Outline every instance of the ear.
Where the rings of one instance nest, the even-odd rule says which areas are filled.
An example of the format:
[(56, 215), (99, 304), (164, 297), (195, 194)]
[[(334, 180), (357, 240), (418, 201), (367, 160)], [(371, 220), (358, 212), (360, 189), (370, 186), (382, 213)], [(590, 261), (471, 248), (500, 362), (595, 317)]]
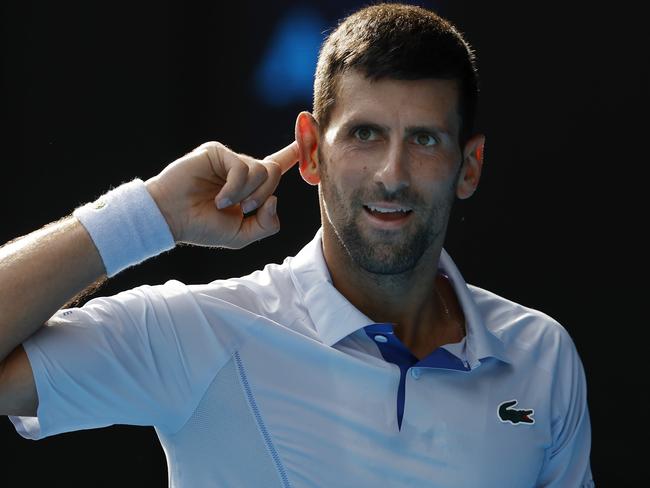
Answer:
[(475, 191), (479, 182), (483, 165), (483, 158), (485, 139), (484, 134), (476, 134), (469, 139), (465, 145), (463, 153), (463, 159), (456, 190), (456, 194), (459, 199), (468, 199)]
[(304, 181), (311, 185), (318, 185), (320, 182), (320, 174), (318, 157), (319, 135), (319, 130), (318, 123), (309, 112), (304, 111), (299, 113), (296, 121), (295, 132), (295, 139), (298, 143), (299, 149), (299, 171)]

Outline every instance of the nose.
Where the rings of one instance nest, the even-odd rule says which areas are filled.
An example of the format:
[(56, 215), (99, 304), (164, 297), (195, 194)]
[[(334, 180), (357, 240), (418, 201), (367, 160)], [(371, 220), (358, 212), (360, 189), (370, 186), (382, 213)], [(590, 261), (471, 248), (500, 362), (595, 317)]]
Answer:
[(380, 186), (382, 186), (387, 193), (392, 194), (396, 193), (410, 186), (410, 177), (408, 169), (408, 158), (406, 150), (401, 143), (390, 144), (387, 152), (378, 167), (374, 174), (373, 181)]

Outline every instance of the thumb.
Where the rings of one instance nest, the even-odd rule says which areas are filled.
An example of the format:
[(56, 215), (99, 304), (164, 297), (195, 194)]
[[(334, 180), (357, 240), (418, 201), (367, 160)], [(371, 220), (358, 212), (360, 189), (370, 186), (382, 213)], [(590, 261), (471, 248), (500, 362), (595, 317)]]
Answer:
[(271, 194), (254, 214), (244, 218), (241, 230), (242, 237), (247, 243), (262, 239), (278, 232), (280, 228), (280, 223), (277, 214), (277, 197)]

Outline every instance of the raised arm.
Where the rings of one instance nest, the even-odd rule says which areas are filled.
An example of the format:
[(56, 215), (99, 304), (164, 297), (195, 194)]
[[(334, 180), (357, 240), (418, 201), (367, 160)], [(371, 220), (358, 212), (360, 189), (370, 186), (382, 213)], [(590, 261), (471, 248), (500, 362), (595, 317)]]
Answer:
[[(33, 416), (37, 412), (38, 400), (30, 365), (21, 344), (41, 327), (55, 312), (80, 293), (116, 273), (114, 259), (101, 253), (105, 246), (93, 240), (92, 234), (73, 215), (8, 243), (0, 249), (0, 386), (0, 414)], [(169, 165), (158, 175), (146, 181), (144, 186), (164, 218), (173, 241), (205, 246), (240, 248), (279, 231), (279, 221), (275, 211), (276, 199), (272, 194), (279, 182), (281, 175), (298, 161), (298, 146), (293, 143), (262, 160), (235, 153), (220, 143), (212, 142), (202, 145)], [(112, 202), (128, 209), (129, 202)], [(116, 243), (128, 248), (130, 242)]]

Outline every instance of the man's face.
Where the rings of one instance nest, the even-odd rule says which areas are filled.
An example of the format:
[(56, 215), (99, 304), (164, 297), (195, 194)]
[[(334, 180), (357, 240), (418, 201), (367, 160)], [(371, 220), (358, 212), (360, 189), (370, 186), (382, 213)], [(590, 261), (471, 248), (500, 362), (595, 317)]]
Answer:
[(357, 265), (369, 272), (383, 275), (404, 273), (414, 268), (424, 254), (433, 244), (442, 245), (455, 192), (462, 156), (458, 141), (460, 120), (457, 111), (458, 90), (455, 82), (447, 80), (402, 80), (384, 79), (372, 82), (356, 72), (349, 72), (340, 79), (338, 96), (327, 128), (322, 136), (318, 150), (320, 165), (320, 196), (325, 232), (335, 236)]

